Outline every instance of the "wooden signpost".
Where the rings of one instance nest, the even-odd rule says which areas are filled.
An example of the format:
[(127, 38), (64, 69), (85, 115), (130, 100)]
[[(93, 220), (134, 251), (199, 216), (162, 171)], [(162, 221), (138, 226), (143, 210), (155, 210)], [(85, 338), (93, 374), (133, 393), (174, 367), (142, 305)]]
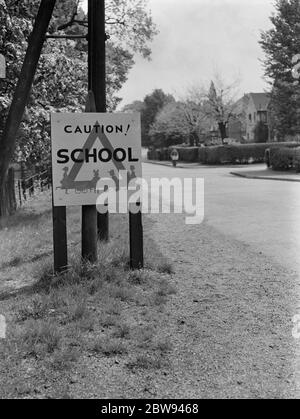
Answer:
[(138, 269), (142, 269), (144, 266), (143, 243), (143, 236), (142, 215), (141, 211), (136, 214), (129, 212), (129, 226), (130, 248), (130, 268), (134, 270)]
[[(111, 178), (118, 185), (119, 173), (126, 173), (126, 182), (128, 189), (128, 181), (127, 176), (141, 177), (141, 147), (140, 116), (136, 114), (106, 114), (106, 65), (105, 0), (88, 0), (88, 77), (89, 91), (86, 106), (86, 113), (80, 114), (52, 114), (51, 122), (52, 128), (52, 168), (53, 190), (54, 268), (56, 272), (64, 271), (68, 266), (66, 215), (66, 207), (72, 205), (82, 205), (82, 259), (93, 263), (97, 262), (97, 239), (107, 241), (109, 237), (109, 218), (108, 211), (99, 214), (96, 209), (96, 204), (98, 195), (97, 184), (100, 179)], [(130, 268), (139, 269), (143, 268), (143, 241), (142, 212), (134, 213), (129, 209), (129, 220)]]
[[(82, 208), (82, 259), (95, 263), (97, 260), (97, 211), (95, 205), (83, 205)], [(96, 112), (96, 108), (94, 95), (92, 91), (89, 91), (86, 103), (85, 112)]]
[(55, 273), (60, 273), (66, 271), (68, 268), (68, 262), (67, 239), (67, 234), (66, 207), (57, 207), (53, 205), (53, 233), (54, 255), (54, 269)]
[[(56, 259), (65, 263), (61, 266), (56, 266), (56, 270), (61, 271), (67, 265), (66, 260), (67, 251), (60, 247), (65, 241), (66, 234), (65, 211), (66, 206), (82, 206), (82, 258), (93, 263), (97, 261), (97, 220), (96, 205), (101, 197), (105, 212), (108, 208), (104, 206), (107, 199), (106, 191), (111, 189), (115, 192), (115, 203), (117, 207), (124, 195), (120, 193), (126, 191), (126, 208), (132, 194), (137, 191), (128, 188), (130, 182), (142, 177), (141, 132), (140, 115), (136, 113), (99, 113), (88, 112), (84, 113), (55, 113), (51, 115), (52, 166), (53, 200), (55, 219), (54, 228), (59, 228), (60, 232), (53, 236), (59, 243), (55, 247), (59, 253)], [(130, 264), (133, 269), (139, 269), (143, 267), (143, 244), (141, 211), (136, 213), (129, 208), (130, 240)], [(88, 97), (86, 110), (94, 110), (94, 99), (91, 91)], [(101, 179), (103, 186), (98, 184)], [(62, 241), (58, 238), (61, 233)], [(109, 204), (113, 202), (109, 198)], [(61, 206), (62, 210), (57, 210)]]
[[(93, 92), (95, 103), (95, 111), (103, 113), (106, 112), (106, 40), (107, 38), (105, 30), (105, 0), (88, 0), (88, 79), (89, 91)], [(98, 238), (102, 241), (107, 241), (109, 238), (109, 215), (108, 212), (105, 214), (97, 214), (97, 218)]]

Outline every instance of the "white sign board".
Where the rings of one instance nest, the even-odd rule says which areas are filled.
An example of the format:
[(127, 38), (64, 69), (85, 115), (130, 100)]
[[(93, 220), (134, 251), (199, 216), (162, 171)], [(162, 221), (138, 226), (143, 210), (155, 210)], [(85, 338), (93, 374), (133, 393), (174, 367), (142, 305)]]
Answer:
[(178, 161), (179, 159), (179, 154), (177, 150), (175, 149), (173, 149), (171, 153), (171, 159), (174, 161)]
[(70, 113), (56, 113), (51, 115), (52, 158), (53, 188), (54, 206), (95, 205), (100, 192), (97, 188), (98, 183), (100, 179), (109, 178), (115, 182), (117, 191), (120, 183), (119, 173), (126, 174), (126, 186), (128, 181), (142, 176), (141, 153), (141, 139), (140, 114), (120, 113), (84, 113), (80, 114)]
[(6, 62), (5, 58), (1, 53), (0, 55), (0, 78), (6, 78)]

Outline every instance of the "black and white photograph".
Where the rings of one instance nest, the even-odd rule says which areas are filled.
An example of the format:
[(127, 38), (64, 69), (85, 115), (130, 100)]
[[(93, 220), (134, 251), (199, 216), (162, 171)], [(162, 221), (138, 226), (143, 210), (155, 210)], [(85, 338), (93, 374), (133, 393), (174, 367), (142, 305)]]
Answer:
[(86, 417), (202, 416), (204, 400), (299, 399), (300, 391), (300, 0), (60, 0), (0, 0), (0, 400), (89, 400)]

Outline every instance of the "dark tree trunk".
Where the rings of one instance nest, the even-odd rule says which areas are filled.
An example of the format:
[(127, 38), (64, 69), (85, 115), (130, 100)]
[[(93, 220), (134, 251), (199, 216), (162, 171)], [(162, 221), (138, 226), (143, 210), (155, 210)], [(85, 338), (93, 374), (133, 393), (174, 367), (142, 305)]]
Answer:
[(3, 186), (0, 191), (0, 200), (2, 204), (0, 207), (0, 217), (11, 215), (16, 211), (17, 204), (16, 202), (15, 189), (15, 185), (14, 170), (10, 167), (6, 176), (5, 182)]
[(30, 36), (27, 50), (24, 61), (8, 115), (0, 143), (0, 214), (7, 213), (7, 196), (5, 192), (5, 187), (7, 176), (8, 167), (14, 153), (17, 133), (20, 125), (29, 96), (36, 70), (48, 27), (52, 15), (56, 0), (41, 0), (39, 9), (31, 36)]
[(223, 144), (225, 138), (227, 138), (227, 136), (226, 123), (222, 122), (219, 122), (218, 124), (221, 137), (222, 141)]

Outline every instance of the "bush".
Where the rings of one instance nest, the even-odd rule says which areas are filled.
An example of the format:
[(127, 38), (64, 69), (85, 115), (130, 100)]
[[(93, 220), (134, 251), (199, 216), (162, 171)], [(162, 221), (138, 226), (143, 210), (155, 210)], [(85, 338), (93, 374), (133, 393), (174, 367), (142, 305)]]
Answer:
[(274, 148), (269, 150), (269, 163), (273, 170), (289, 170), (294, 169), (298, 172), (300, 168), (300, 147), (297, 148), (281, 147), (279, 148)]
[(149, 150), (147, 154), (147, 158), (148, 160), (165, 161), (170, 159), (170, 153), (168, 148), (163, 148), (161, 149)]
[(286, 148), (294, 148), (300, 146), (300, 144), (295, 142), (291, 142), (287, 143), (266, 143), (238, 144), (215, 146), (197, 148), (199, 147), (185, 147), (181, 145), (180, 147), (174, 147), (151, 150), (148, 151), (148, 160), (156, 160), (165, 161), (170, 160), (170, 154), (172, 149), (176, 148), (179, 153), (179, 160), (183, 162), (199, 162), (205, 164), (213, 164), (217, 165), (222, 164), (236, 164), (263, 163), (266, 159), (266, 150), (283, 147)]
[(299, 143), (262, 143), (260, 144), (249, 144), (227, 145), (210, 147), (200, 148), (198, 152), (198, 157), (200, 162), (204, 164), (238, 164), (257, 163), (261, 163), (265, 161), (265, 154), (267, 149), (277, 148), (281, 146), (290, 147), (295, 147), (299, 146)]
[(198, 147), (171, 147), (169, 151), (169, 155), (170, 157), (171, 150), (175, 148), (178, 151), (179, 155), (179, 160), (183, 162), (198, 162)]
[(151, 160), (166, 161), (170, 160), (170, 156), (171, 152), (174, 148), (178, 151), (179, 155), (179, 160), (185, 162), (197, 162), (198, 160), (198, 147), (185, 147), (182, 146), (178, 147), (174, 147), (151, 150), (148, 151), (147, 156), (148, 160)]

